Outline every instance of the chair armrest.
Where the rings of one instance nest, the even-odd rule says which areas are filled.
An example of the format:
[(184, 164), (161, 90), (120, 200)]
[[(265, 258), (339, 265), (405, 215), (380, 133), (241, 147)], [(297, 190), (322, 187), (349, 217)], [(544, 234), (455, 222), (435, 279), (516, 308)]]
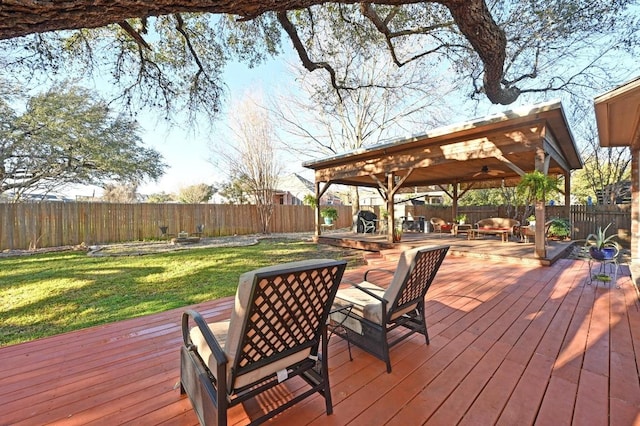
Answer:
[(369, 272), (383, 272), (388, 273), (392, 275), (394, 274), (394, 271), (389, 270), (385, 269), (377, 268), (373, 268), (368, 270), (367, 270), (364, 275), (364, 280), (367, 281), (367, 277)]
[(361, 285), (355, 285), (354, 288), (356, 288), (361, 291), (382, 302), (385, 304), (387, 303), (386, 299), (385, 299), (370, 291), (370, 290), (360, 286)]
[(189, 332), (189, 318), (191, 317), (202, 334), (207, 344), (210, 348), (216, 360), (218, 367), (224, 365), (226, 369), (227, 358), (219, 343), (209, 328), (209, 327), (200, 313), (192, 310), (188, 310), (182, 313), (182, 328), (183, 342), (188, 349), (193, 351), (196, 348), (191, 339)]

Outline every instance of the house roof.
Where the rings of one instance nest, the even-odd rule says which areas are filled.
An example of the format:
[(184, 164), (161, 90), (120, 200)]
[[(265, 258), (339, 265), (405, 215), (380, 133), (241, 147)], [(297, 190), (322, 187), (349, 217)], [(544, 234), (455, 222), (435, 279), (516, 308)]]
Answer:
[(628, 146), (637, 148), (640, 147), (640, 77), (637, 78), (594, 98), (594, 105), (599, 136), (600, 144), (603, 147), (619, 147)]
[(279, 177), (277, 182), (278, 190), (287, 191), (294, 193), (308, 193), (315, 194), (315, 188), (314, 183), (305, 178), (298, 174), (294, 173), (286, 176)]
[(317, 181), (351, 185), (377, 187), (391, 173), (404, 180), (403, 187), (416, 187), (442, 184), (499, 181), (514, 184), (518, 182), (522, 173), (535, 170), (536, 156), (549, 156), (549, 174), (563, 174), (582, 167), (582, 162), (560, 102), (556, 101), (516, 109), (433, 130), (423, 134), (400, 140), (396, 140), (319, 160), (303, 163), (305, 167), (315, 170), (315, 177)]
[[(277, 184), (277, 191), (288, 192), (297, 198), (301, 200), (308, 194), (315, 194), (315, 184), (299, 174), (293, 173), (279, 178)], [(333, 191), (327, 191), (324, 195), (325, 199), (330, 200), (339, 198)]]

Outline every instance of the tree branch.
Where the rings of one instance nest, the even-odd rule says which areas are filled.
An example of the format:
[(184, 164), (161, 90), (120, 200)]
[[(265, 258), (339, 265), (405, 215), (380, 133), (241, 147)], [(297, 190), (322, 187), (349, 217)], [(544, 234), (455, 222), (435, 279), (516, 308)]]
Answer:
[[(0, 39), (13, 38), (35, 33), (84, 28), (97, 28), (124, 21), (133, 17), (143, 18), (180, 13), (202, 13), (225, 14), (240, 16), (242, 20), (250, 20), (266, 12), (281, 12), (289, 10), (302, 9), (312, 6), (327, 3), (327, 0), (286, 0), (274, 1), (246, 0), (233, 1), (221, 0), (139, 0), (135, 1), (123, 0), (93, 0), (89, 2), (84, 0), (50, 1), (18, 0), (5, 0), (0, 3)], [(421, 3), (421, 0), (381, 0), (374, 3), (396, 5)], [(350, 4), (359, 4), (359, 0), (340, 0), (339, 3)]]
[(361, 13), (372, 22), (378, 31), (385, 36), (385, 40), (388, 47), (394, 63), (399, 67), (401, 67), (413, 61), (438, 51), (444, 48), (449, 47), (444, 44), (439, 45), (435, 48), (421, 52), (404, 61), (400, 61), (395, 50), (392, 40), (399, 37), (422, 34), (428, 34), (436, 30), (446, 28), (452, 25), (452, 21), (436, 25), (426, 27), (422, 27), (393, 32), (389, 29), (388, 24), (397, 13), (397, 8), (392, 9), (385, 19), (381, 18), (370, 3), (362, 3), (360, 6)]
[(141, 34), (136, 31), (127, 21), (122, 21), (117, 24), (128, 34), (135, 40), (138, 45), (147, 49), (147, 50), (151, 50), (151, 48), (141, 35)]
[(286, 12), (278, 12), (277, 17), (282, 27), (289, 36), (298, 55), (301, 60), (304, 67), (309, 71), (314, 71), (318, 69), (325, 69), (330, 75), (330, 76), (332, 86), (336, 91), (339, 97), (340, 95), (339, 91), (342, 87), (337, 83), (335, 70), (327, 62), (314, 62), (310, 59), (304, 46), (298, 35), (294, 25), (288, 18)]

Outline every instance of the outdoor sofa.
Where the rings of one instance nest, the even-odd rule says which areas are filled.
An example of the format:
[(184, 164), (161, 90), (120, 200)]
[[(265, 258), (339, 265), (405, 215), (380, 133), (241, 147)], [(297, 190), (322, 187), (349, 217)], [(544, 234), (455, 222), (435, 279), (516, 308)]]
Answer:
[(516, 235), (520, 225), (518, 220), (506, 218), (492, 217), (479, 220), (475, 225), (474, 229), (477, 233), (490, 234), (494, 231), (496, 235), (501, 235), (506, 233), (507, 235), (512, 237)]

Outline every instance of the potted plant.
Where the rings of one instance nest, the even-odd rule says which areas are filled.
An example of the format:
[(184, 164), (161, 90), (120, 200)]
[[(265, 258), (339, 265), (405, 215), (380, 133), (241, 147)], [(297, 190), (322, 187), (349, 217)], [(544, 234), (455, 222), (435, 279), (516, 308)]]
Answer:
[(547, 237), (551, 239), (564, 240), (569, 239), (571, 234), (571, 227), (568, 219), (555, 218), (551, 220), (551, 222), (549, 225), (547, 233)]
[(324, 209), (320, 213), (323, 218), (324, 218), (325, 224), (332, 224), (338, 217), (338, 213), (336, 209), (332, 207), (328, 207)]
[(599, 227), (597, 232), (594, 234), (589, 234), (586, 239), (586, 243), (589, 247), (589, 252), (592, 258), (599, 260), (612, 260), (619, 252), (618, 244), (614, 241), (615, 235), (614, 234), (606, 236), (607, 231), (611, 224), (610, 222), (605, 228)]
[(317, 207), (317, 202), (316, 197), (312, 194), (306, 194), (303, 198), (303, 204), (307, 205), (314, 209)]
[(457, 214), (455, 218), (456, 223), (461, 224), (461, 225), (466, 223), (467, 217), (467, 215), (465, 214)]
[(393, 238), (393, 242), (400, 242), (402, 237), (403, 231), (403, 229), (401, 225), (399, 225), (394, 228)]
[(525, 197), (527, 203), (531, 203), (533, 201), (546, 201), (547, 196), (554, 192), (559, 191), (559, 182), (557, 178), (546, 175), (538, 170), (523, 175), (521, 180), (516, 187), (517, 193)]

